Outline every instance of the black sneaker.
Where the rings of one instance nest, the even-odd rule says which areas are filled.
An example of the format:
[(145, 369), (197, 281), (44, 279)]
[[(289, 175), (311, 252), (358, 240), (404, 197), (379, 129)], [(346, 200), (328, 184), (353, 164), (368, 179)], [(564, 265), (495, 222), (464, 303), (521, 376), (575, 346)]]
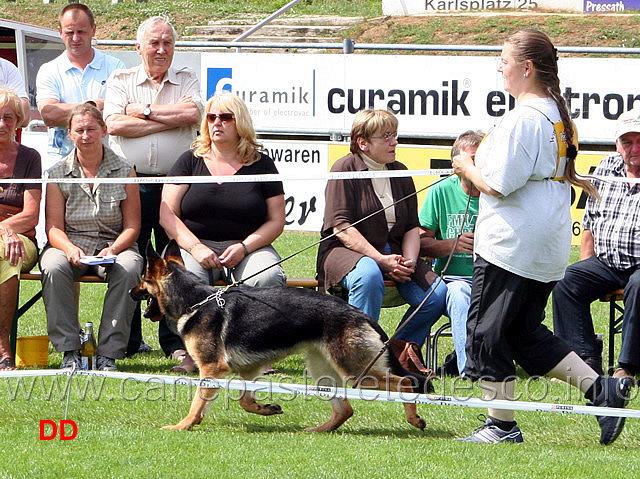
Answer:
[(455, 351), (454, 351), (446, 356), (444, 364), (438, 368), (437, 375), (442, 377), (447, 376), (459, 376), (459, 373), (457, 365), (457, 355)]
[(64, 352), (64, 355), (62, 363), (60, 367), (61, 369), (70, 368), (74, 368), (75, 364), (75, 369), (82, 369), (81, 355), (79, 350), (68, 351)]
[(457, 438), (458, 441), (478, 443), (483, 443), (496, 444), (502, 442), (521, 443), (524, 441), (519, 427), (515, 426), (510, 431), (505, 431), (494, 425), (494, 424), (491, 418), (487, 418), (485, 424), (476, 429), (471, 435), (465, 438)]
[(118, 371), (116, 364), (114, 359), (101, 355), (97, 355), (96, 364), (96, 369), (103, 371)]
[[(587, 403), (588, 406), (623, 408), (626, 406), (629, 400), (629, 394), (631, 387), (631, 381), (626, 378), (601, 377), (597, 378), (601, 385), (601, 391), (594, 400)], [(614, 442), (620, 434), (624, 426), (626, 418), (613, 416), (595, 416), (601, 429), (600, 443), (604, 445), (608, 445)]]
[(153, 349), (143, 340), (142, 340), (138, 349), (137, 353), (149, 353), (153, 351)]

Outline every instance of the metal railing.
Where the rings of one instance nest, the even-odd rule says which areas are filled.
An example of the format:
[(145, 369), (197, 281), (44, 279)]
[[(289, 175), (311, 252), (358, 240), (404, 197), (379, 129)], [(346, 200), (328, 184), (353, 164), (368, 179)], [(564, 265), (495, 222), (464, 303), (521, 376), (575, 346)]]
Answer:
[(249, 36), (260, 29), (265, 25), (269, 23), (274, 19), (281, 15), (300, 2), (302, 0), (293, 0), (275, 12), (239, 36), (231, 42), (238, 42)]
[[(350, 39), (346, 39), (341, 43), (306, 43), (286, 42), (278, 43), (254, 41), (234, 41), (176, 41), (176, 47), (190, 49), (204, 49), (225, 48), (239, 51), (243, 48), (260, 49), (266, 49), (301, 50), (306, 49), (341, 50), (346, 54), (353, 53), (357, 50), (368, 51), (392, 51), (441, 52), (445, 51), (458, 52), (499, 52), (504, 48), (500, 45), (474, 45), (386, 44), (357, 43)], [(640, 55), (640, 48), (612, 47), (576, 47), (567, 46), (556, 48), (561, 53), (628, 55)], [(135, 47), (135, 40), (95, 40), (96, 44), (102, 46), (126, 46)]]

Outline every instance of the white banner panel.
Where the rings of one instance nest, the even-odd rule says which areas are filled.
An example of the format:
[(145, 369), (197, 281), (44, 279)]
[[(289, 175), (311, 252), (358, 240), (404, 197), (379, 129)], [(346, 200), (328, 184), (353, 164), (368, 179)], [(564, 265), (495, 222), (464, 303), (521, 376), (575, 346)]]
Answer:
[[(497, 72), (498, 57), (466, 56), (462, 57), (401, 55), (363, 55), (241, 54), (207, 53), (202, 55), (202, 82), (205, 95), (209, 97), (217, 90), (228, 90), (241, 96), (249, 107), (257, 129), (293, 131), (334, 132), (348, 133), (356, 112), (365, 108), (391, 109), (400, 119), (399, 135), (454, 138), (465, 129), (489, 129), (515, 102), (503, 89), (502, 75)], [(559, 64), (562, 91), (574, 116), (581, 141), (613, 142), (614, 119), (640, 101), (640, 86), (634, 80), (638, 62), (634, 59), (561, 58)], [(613, 81), (610, 72), (616, 72)]]
[[(290, 230), (311, 231), (321, 231), (325, 203), (324, 198), (324, 193), (326, 182), (322, 180), (312, 181), (283, 181), (285, 196), (286, 229)], [(267, 154), (274, 160), (279, 173), (288, 174), (302, 173), (307, 177), (320, 177), (328, 171), (329, 143), (316, 143), (301, 141), (262, 141)]]

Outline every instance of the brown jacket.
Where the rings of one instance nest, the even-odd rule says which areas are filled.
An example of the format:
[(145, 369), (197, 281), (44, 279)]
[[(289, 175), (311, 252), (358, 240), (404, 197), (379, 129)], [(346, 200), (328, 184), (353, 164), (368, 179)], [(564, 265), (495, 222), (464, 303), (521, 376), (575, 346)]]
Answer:
[[(333, 234), (333, 227), (345, 222), (352, 224), (374, 212), (380, 212), (355, 226), (367, 241), (381, 253), (388, 243), (393, 254), (402, 254), (402, 241), (406, 232), (419, 226), (415, 188), (411, 177), (390, 178), (391, 187), (395, 205), (396, 223), (390, 231), (380, 202), (369, 179), (329, 180), (325, 192), (325, 206), (324, 219), (321, 237), (325, 238)], [(325, 291), (336, 285), (352, 270), (363, 255), (347, 248), (336, 236), (320, 243), (317, 261), (318, 281)], [(331, 169), (332, 172), (345, 171), (369, 171), (359, 155), (349, 154), (336, 162)], [(426, 291), (436, 277), (429, 264), (425, 263), (422, 259), (418, 259), (417, 267), (412, 279)], [(397, 161), (387, 165), (389, 170), (407, 170), (403, 164)]]

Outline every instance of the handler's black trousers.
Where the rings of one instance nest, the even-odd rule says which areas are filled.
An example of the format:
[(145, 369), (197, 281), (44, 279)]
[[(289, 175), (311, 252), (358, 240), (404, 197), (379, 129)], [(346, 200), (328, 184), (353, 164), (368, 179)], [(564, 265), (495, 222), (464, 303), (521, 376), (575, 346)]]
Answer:
[(467, 330), (467, 364), (464, 372), (474, 379), (483, 379), (499, 382), (515, 378), (515, 361), (531, 375), (544, 375), (556, 366), (571, 350), (565, 342), (556, 336), (542, 323), (546, 304), (555, 282), (545, 283), (522, 277), (489, 263), (478, 256), (474, 263), (472, 293)]

